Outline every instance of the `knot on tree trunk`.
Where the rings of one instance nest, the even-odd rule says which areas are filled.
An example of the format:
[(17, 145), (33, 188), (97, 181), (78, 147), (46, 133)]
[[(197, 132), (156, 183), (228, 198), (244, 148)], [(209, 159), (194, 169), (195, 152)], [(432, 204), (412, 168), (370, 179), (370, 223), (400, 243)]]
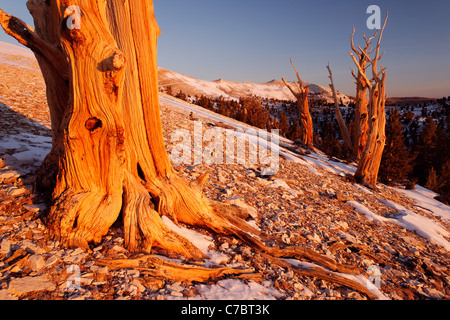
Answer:
[(85, 126), (88, 131), (92, 132), (96, 130), (97, 129), (102, 128), (103, 125), (101, 120), (97, 118), (93, 117), (95, 118), (90, 118), (86, 121)]
[(107, 58), (106, 58), (98, 64), (98, 70), (102, 72), (116, 71), (120, 71), (121, 70), (125, 67), (126, 59), (124, 55), (121, 52), (117, 51), (112, 54), (112, 55)]

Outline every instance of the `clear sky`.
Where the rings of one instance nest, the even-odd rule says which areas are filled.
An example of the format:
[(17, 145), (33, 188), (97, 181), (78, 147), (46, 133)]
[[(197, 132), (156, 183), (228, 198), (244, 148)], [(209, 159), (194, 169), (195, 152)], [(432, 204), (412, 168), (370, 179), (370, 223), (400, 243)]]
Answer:
[[(356, 27), (355, 40), (362, 41), (362, 33), (373, 34), (365, 25), (369, 16), (366, 12), (368, 6), (374, 4), (381, 7), (383, 18), (386, 10), (389, 10), (389, 19), (381, 49), (386, 52), (381, 63), (388, 68), (387, 92), (388, 96), (416, 96), (437, 97), (450, 96), (450, 0), (419, 1), (415, 0), (370, 0), (318, 0), (314, 1), (288, 0), (230, 0), (226, 1), (210, 0), (154, 0), (156, 17), (162, 30), (158, 48), (158, 61), (160, 66), (174, 71), (205, 80), (215, 80), (221, 78), (231, 81), (265, 82), (285, 76), (288, 80), (294, 80), (295, 76), (288, 59), (292, 57), (304, 81), (327, 86), (329, 82), (325, 66), (330, 61), (338, 90), (354, 96), (355, 90), (350, 71), (354, 66), (349, 54), (352, 25)], [(0, 0), (0, 8), (23, 19), (32, 25), (24, 0)], [(0, 41), (14, 42), (0, 30)]]

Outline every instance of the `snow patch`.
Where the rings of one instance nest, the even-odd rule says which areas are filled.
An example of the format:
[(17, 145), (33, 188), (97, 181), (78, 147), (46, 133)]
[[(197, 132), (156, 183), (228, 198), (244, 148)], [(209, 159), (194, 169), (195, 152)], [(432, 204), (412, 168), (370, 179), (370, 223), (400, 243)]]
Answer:
[(13, 55), (22, 56), (33, 59), (35, 58), (34, 54), (30, 49), (26, 48), (0, 41), (0, 53), (2, 54)]
[(19, 133), (21, 134), (7, 136), (0, 140), (0, 148), (5, 149), (9, 149), (15, 151), (12, 155), (12, 157), (21, 162), (28, 162), (37, 166), (39, 166), (50, 151), (52, 147), (52, 138), (50, 137), (35, 135), (27, 133)]
[(373, 194), (373, 192), (366, 188), (358, 184), (353, 184), (354, 187), (360, 191), (367, 194)]
[(306, 158), (304, 158), (293, 153), (288, 150), (280, 148), (280, 155), (282, 155), (286, 160), (306, 166), (310, 172), (318, 176), (322, 176), (322, 174), (316, 169), (315, 164), (314, 162)]
[(306, 156), (311, 163), (317, 167), (321, 168), (329, 172), (340, 176), (344, 176), (348, 174), (353, 174), (356, 172), (356, 168), (354, 166), (339, 162), (331, 160), (329, 160), (327, 156), (318, 151), (312, 154)]
[(356, 212), (363, 214), (367, 219), (371, 221), (383, 222), (387, 222), (390, 220), (389, 219), (378, 215), (374, 213), (366, 207), (358, 202), (356, 201), (348, 201), (347, 204), (354, 208)]
[(441, 246), (450, 251), (450, 242), (445, 239), (450, 237), (450, 233), (437, 222), (415, 213), (392, 201), (383, 199), (377, 199), (382, 203), (398, 212), (398, 216), (394, 218), (385, 218), (374, 213), (363, 205), (355, 201), (350, 201), (346, 203), (353, 207), (355, 211), (364, 215), (365, 215), (368, 220), (386, 223), (393, 223), (407, 230), (415, 232), (420, 236), (433, 242)]
[(403, 194), (409, 198), (415, 201), (417, 207), (418, 207), (437, 216), (444, 218), (448, 222), (450, 222), (450, 207), (434, 199), (434, 198), (439, 195), (434, 192), (423, 187), (417, 185), (416, 190), (412, 190), (396, 189), (395, 190)]
[(450, 242), (445, 239), (450, 237), (450, 233), (435, 221), (415, 213), (407, 209), (400, 205), (389, 200), (377, 199), (382, 203), (398, 212), (399, 216), (394, 219), (387, 219), (408, 230), (416, 232), (420, 236), (433, 242), (441, 246), (450, 251)]
[(32, 51), (26, 48), (0, 41), (0, 64), (8, 65), (10, 66), (23, 68), (33, 70), (39, 70), (37, 66), (35, 65), (37, 61)]
[(201, 284), (196, 286), (200, 296), (194, 297), (194, 299), (219, 300), (274, 300), (282, 297), (282, 294), (275, 289), (273, 283), (270, 281), (265, 281), (261, 284), (254, 281), (250, 281), (246, 284), (242, 280), (234, 279), (228, 279), (226, 280), (222, 280), (214, 285), (207, 285)]
[(180, 235), (184, 237), (188, 240), (194, 245), (203, 253), (207, 256), (209, 260), (206, 264), (207, 267), (212, 264), (218, 265), (223, 264), (228, 262), (229, 258), (228, 256), (219, 252), (209, 249), (214, 246), (213, 239), (209, 237), (190, 229), (184, 227), (178, 226), (174, 223), (167, 217), (163, 215), (162, 219), (168, 228)]
[[(237, 100), (242, 97), (255, 95), (264, 98), (283, 100), (293, 100), (292, 94), (282, 81), (272, 81), (265, 83), (237, 82), (228, 81), (221, 79), (214, 81), (201, 80), (165, 69), (160, 67), (158, 69), (160, 86), (167, 87), (171, 86), (173, 90), (177, 92), (180, 90), (191, 95), (204, 95), (212, 97), (223, 97), (224, 99)], [(310, 90), (310, 94), (325, 99), (329, 102), (334, 102), (331, 88), (313, 84), (309, 84)], [(342, 93), (338, 93), (338, 97), (346, 104), (350, 103), (350, 98)]]
[(273, 182), (268, 185), (268, 187), (275, 188), (280, 188), (280, 187), (286, 190), (291, 194), (293, 198), (297, 197), (304, 193), (301, 191), (292, 189), (285, 181), (278, 179), (274, 179)]

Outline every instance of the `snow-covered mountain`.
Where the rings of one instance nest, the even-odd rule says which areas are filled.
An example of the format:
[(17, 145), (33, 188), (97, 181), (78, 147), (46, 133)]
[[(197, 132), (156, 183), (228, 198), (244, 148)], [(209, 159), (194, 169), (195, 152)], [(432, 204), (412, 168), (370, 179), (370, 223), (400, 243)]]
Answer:
[[(221, 79), (214, 81), (201, 80), (159, 67), (158, 71), (159, 73), (159, 84), (160, 88), (166, 90), (170, 86), (173, 93), (177, 93), (181, 90), (182, 92), (191, 96), (198, 96), (205, 95), (211, 97), (218, 97), (222, 96), (227, 99), (233, 99), (237, 100), (242, 97), (250, 96), (254, 95), (263, 98), (282, 100), (294, 100), (293, 95), (281, 80), (273, 80), (266, 83), (236, 82), (228, 81)], [(310, 95), (314, 95), (319, 99), (324, 99), (330, 103), (334, 102), (331, 90), (326, 87), (314, 84), (309, 84), (310, 88)], [(344, 94), (338, 93), (338, 97), (344, 104), (348, 104), (352, 99)]]

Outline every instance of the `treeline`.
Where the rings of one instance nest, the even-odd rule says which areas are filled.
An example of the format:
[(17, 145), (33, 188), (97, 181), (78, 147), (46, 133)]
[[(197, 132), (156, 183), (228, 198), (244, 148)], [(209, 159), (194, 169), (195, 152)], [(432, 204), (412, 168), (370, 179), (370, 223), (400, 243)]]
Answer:
[(275, 108), (273, 106), (275, 100), (263, 101), (259, 98), (255, 97), (247, 97), (239, 99), (239, 101), (226, 99), (222, 97), (214, 98), (203, 95), (199, 97), (190, 97), (181, 91), (173, 96), (177, 98), (189, 102), (227, 117), (232, 118), (258, 128), (270, 131), (274, 129), (279, 129), (279, 120), (276, 114)]
[[(389, 185), (401, 184), (409, 186), (413, 186), (417, 183), (440, 194), (440, 200), (450, 204), (450, 97), (440, 99), (431, 105), (425, 103), (412, 106), (387, 107), (386, 139), (386, 145), (379, 173), (379, 181)], [(299, 122), (296, 103), (292, 101), (264, 100), (257, 97), (248, 97), (238, 100), (229, 100), (222, 97), (216, 98), (205, 96), (191, 97), (180, 91), (175, 97), (258, 128), (268, 130), (278, 129), (281, 135), (295, 142), (301, 137), (302, 131)], [(314, 124), (314, 145), (329, 156), (348, 161), (353, 161), (351, 152), (343, 143), (335, 116), (334, 106), (323, 101), (312, 98), (310, 102), (312, 116)], [(349, 131), (353, 132), (354, 105), (341, 108), (342, 115), (349, 126)], [(437, 105), (441, 108), (432, 107)]]
[[(255, 127), (269, 131), (274, 129), (278, 129), (281, 135), (293, 141), (295, 141), (300, 138), (301, 134), (296, 103), (292, 101), (284, 101), (273, 99), (264, 99), (254, 96), (240, 98), (239, 101), (226, 99), (223, 97), (210, 97), (205, 95), (192, 97), (180, 91), (174, 95), (171, 89), (166, 92), (171, 94), (177, 98), (189, 102), (227, 117), (232, 118)], [(317, 107), (322, 107), (325, 102), (319, 98), (312, 97), (310, 104), (313, 110)]]

